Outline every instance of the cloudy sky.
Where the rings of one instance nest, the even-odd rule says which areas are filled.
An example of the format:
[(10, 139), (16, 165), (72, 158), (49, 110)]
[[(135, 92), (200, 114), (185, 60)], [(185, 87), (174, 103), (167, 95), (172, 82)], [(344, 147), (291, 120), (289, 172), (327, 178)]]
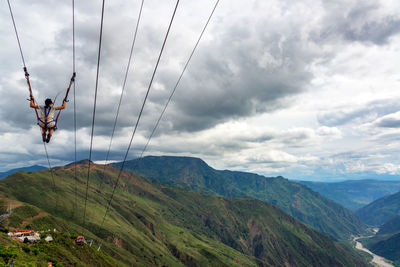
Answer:
[[(221, 0), (207, 31), (145, 155), (183, 155), (201, 157), (214, 168), (249, 171), (272, 176), (282, 175), (291, 179), (332, 180), (367, 178), (396, 179), (400, 173), (400, 69), (400, 1), (330, 0), (268, 0)], [(64, 93), (72, 72), (72, 32), (71, 1), (43, 0), (39, 1), (11, 0), (35, 97), (40, 102)], [(22, 64), (7, 4), (4, 0), (0, 6), (1, 41), (0, 54), (0, 105), (0, 171), (35, 164), (47, 165), (43, 146), (33, 110), (29, 108), (28, 93), (22, 70)], [(105, 159), (141, 1), (106, 1), (102, 52), (93, 151), (93, 159), (97, 161)], [(187, 0), (180, 3), (172, 28), (129, 158), (136, 157), (145, 144), (214, 5), (214, 0)], [(142, 20), (138, 31), (137, 40), (110, 159), (118, 161), (123, 158), (175, 4), (175, 0), (145, 0)], [(76, 99), (78, 122), (78, 159), (88, 158), (96, 70), (101, 0), (93, 1), (76, 1)], [(48, 147), (52, 165), (66, 164), (74, 159), (73, 98), (72, 92), (66, 111), (61, 114), (59, 128)]]

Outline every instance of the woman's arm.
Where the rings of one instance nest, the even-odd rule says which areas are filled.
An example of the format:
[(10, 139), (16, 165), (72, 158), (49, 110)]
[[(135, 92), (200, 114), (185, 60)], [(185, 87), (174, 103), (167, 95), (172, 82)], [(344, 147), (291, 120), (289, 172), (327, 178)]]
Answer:
[(32, 98), (30, 102), (30, 107), (33, 108), (38, 109), (39, 108), (37, 104), (36, 106), (33, 98)]
[(62, 106), (59, 106), (54, 109), (59, 110), (65, 109), (66, 105), (66, 101), (64, 99)]

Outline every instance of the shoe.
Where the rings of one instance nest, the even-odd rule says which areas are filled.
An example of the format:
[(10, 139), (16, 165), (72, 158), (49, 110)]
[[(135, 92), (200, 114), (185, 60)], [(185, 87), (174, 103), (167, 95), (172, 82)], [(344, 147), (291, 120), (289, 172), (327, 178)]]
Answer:
[(43, 132), (42, 137), (43, 142), (46, 142), (46, 134), (44, 133)]
[(46, 143), (49, 143), (51, 137), (52, 136), (48, 134), (47, 137), (46, 141), (45, 139)]

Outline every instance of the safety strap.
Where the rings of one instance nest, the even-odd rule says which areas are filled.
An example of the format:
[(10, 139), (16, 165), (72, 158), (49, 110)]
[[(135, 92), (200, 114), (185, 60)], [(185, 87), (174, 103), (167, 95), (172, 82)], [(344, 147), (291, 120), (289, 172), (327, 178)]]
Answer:
[(45, 118), (47, 118), (50, 113), (51, 109), (51, 107), (46, 108), (48, 107), (44, 107)]
[(42, 116), (43, 117), (45, 117), (45, 114), (42, 108), (35, 102), (35, 105), (37, 105)]
[[(23, 68), (25, 75), (25, 76), (27, 83), (30, 95), (30, 99), (28, 100), (32, 101), (32, 99), (35, 105), (36, 103), (36, 102), (33, 96), (30, 82), (29, 77), (29, 73), (27, 72), (27, 68), (25, 67)], [(34, 109), (37, 117), (38, 120), (39, 118), (39, 116), (36, 108)]]
[[(75, 71), (72, 76), (68, 87), (67, 90), (66, 94), (63, 100), (63, 105), (64, 103), (64, 102), (68, 102), (68, 95), (71, 87), (75, 80), (76, 75)], [(57, 122), (61, 112), (61, 111), (60, 109), (56, 117), (55, 122), (56, 126), (54, 127), (57, 128)]]

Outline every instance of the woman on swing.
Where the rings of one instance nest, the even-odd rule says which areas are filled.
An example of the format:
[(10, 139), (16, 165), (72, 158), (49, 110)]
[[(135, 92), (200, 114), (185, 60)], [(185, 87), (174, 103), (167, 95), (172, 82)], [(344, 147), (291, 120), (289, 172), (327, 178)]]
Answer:
[[(72, 84), (75, 81), (76, 73), (74, 72), (70, 81), (62, 106), (54, 107), (54, 103), (49, 98), (45, 100), (45, 106), (37, 105), (33, 96), (29, 78), (29, 74), (27, 71), (26, 67), (24, 67), (25, 76), (29, 90), (30, 96), (30, 107), (35, 109), (38, 121), (38, 125), (41, 127), (42, 137), (43, 142), (49, 143), (50, 139), (56, 128), (57, 120), (60, 112), (55, 119), (55, 111), (65, 109), (68, 95)], [(36, 109), (40, 109), (41, 117), (36, 110)], [(46, 135), (47, 132), (47, 137)]]
[[(39, 109), (41, 114), (40, 118), (38, 118), (38, 124), (41, 128), (42, 132), (42, 136), (43, 142), (49, 143), (51, 137), (54, 132), (56, 126), (55, 113), (56, 110), (60, 110), (65, 109), (66, 105), (66, 101), (64, 98), (62, 106), (54, 107), (54, 104), (51, 99), (47, 98), (45, 101), (45, 106), (36, 105), (33, 97), (31, 97), (30, 103), (30, 107), (35, 109)], [(46, 134), (47, 130), (48, 132), (47, 137)]]

